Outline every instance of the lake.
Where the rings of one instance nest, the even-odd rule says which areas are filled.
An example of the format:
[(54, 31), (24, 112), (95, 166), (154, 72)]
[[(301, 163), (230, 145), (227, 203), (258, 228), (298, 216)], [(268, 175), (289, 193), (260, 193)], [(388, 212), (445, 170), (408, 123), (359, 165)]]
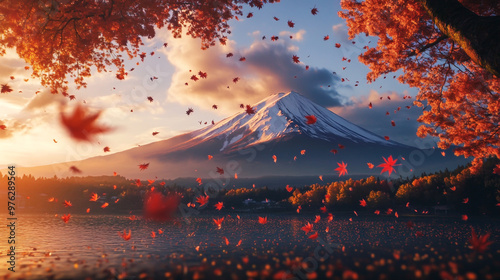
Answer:
[[(2, 231), (0, 275), (14, 279), (254, 279), (407, 279), (484, 279), (500, 279), (500, 225), (497, 219), (478, 218), (471, 217), (466, 222), (455, 216), (445, 217), (377, 216), (366, 213), (357, 215), (349, 213), (335, 214), (332, 221), (327, 221), (327, 214), (322, 214), (319, 222), (314, 224), (315, 214), (239, 214), (221, 211), (201, 214), (160, 223), (147, 221), (139, 217), (135, 220), (130, 220), (128, 215), (75, 215), (65, 224), (59, 216), (44, 214), (20, 215), (16, 223), (16, 272), (9, 272), (7, 260), (7, 231)], [(468, 240), (471, 235), (471, 226), (481, 235), (489, 232), (494, 243), (482, 254), (475, 252), (469, 248)], [(131, 238), (127, 241), (117, 234), (125, 229), (131, 231)], [(307, 234), (301, 228), (309, 222), (313, 225), (313, 230)], [(224, 218), (220, 228), (214, 223), (213, 218)], [(267, 224), (258, 223), (259, 217), (267, 216)], [(310, 239), (311, 234), (318, 232), (318, 239)]]

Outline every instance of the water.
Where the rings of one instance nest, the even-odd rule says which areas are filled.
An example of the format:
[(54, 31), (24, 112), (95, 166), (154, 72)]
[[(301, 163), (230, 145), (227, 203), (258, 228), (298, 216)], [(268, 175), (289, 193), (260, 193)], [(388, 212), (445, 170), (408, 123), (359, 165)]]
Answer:
[[(233, 213), (218, 212), (160, 223), (140, 219), (131, 220), (126, 215), (73, 215), (68, 223), (53, 215), (32, 214), (18, 217), (16, 232), (16, 273), (7, 271), (7, 233), (2, 232), (0, 274), (16, 279), (86, 279), (137, 279), (142, 278), (203, 279), (223, 278), (244, 279), (251, 278), (274, 279), (285, 279), (287, 275), (296, 279), (334, 277), (345, 277), (357, 272), (359, 279), (377, 279), (384, 275), (398, 274), (406, 278), (418, 278), (419, 273), (428, 277), (447, 271), (453, 275), (465, 275), (469, 272), (475, 273), (480, 279), (487, 276), (500, 277), (500, 245), (496, 242), (483, 254), (475, 254), (468, 246), (472, 225), (480, 234), (491, 232), (490, 240), (497, 241), (500, 234), (500, 227), (497, 220), (471, 219), (466, 223), (455, 217), (448, 219), (404, 217), (338, 215), (329, 223), (323, 213), (319, 223), (313, 223), (315, 215), (289, 215), (267, 214), (268, 224), (259, 224), (257, 214), (240, 214), (240, 219)], [(123, 240), (117, 233), (131, 229), (132, 237), (127, 241)], [(308, 222), (313, 224), (313, 231), (307, 235), (301, 228)], [(225, 218), (220, 229), (215, 225), (213, 218)], [(318, 239), (312, 240), (307, 237), (318, 232)], [(408, 227), (407, 221), (415, 222), (413, 228)], [(155, 239), (150, 235), (153, 230), (156, 235)], [(458, 268), (452, 269), (451, 261)], [(424, 236), (417, 236), (416, 232), (421, 232)]]

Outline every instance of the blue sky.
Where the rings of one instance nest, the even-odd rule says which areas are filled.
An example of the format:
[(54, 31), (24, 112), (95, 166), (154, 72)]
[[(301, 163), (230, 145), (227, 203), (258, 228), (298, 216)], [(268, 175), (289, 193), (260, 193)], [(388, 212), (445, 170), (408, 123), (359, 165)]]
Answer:
[[(9, 129), (0, 132), (0, 165), (13, 164), (28, 166), (82, 159), (93, 156), (104, 155), (103, 148), (108, 145), (113, 153), (203, 127), (205, 122), (218, 121), (240, 111), (239, 104), (252, 104), (274, 93), (296, 91), (326, 107), (352, 122), (381, 135), (412, 146), (416, 138), (417, 118), (421, 109), (417, 108), (405, 109), (414, 99), (402, 99), (406, 95), (415, 96), (417, 92), (393, 79), (393, 75), (370, 84), (366, 82), (367, 67), (356, 60), (365, 45), (374, 45), (376, 38), (365, 37), (348, 40), (346, 23), (336, 14), (340, 9), (338, 1), (308, 1), (290, 0), (264, 6), (262, 10), (245, 8), (245, 17), (230, 22), (231, 32), (227, 46), (216, 45), (208, 50), (201, 50), (199, 40), (189, 38), (173, 39), (167, 30), (158, 30), (155, 39), (145, 41), (144, 51), (150, 54), (142, 64), (136, 65), (140, 58), (127, 62), (129, 73), (124, 81), (117, 80), (114, 73), (94, 73), (85, 89), (71, 89), (70, 93), (77, 97), (72, 101), (59, 95), (51, 95), (24, 69), (25, 63), (12, 51), (1, 57), (0, 82), (9, 84), (15, 91), (0, 95), (0, 124), (5, 124)], [(93, 110), (103, 110), (101, 122), (116, 129), (100, 136), (97, 143), (82, 143), (72, 140), (59, 122), (60, 108), (69, 111), (78, 103), (83, 103)], [(195, 82), (189, 78), (200, 71), (206, 72), (208, 76)], [(293, 63), (292, 55), (298, 55), (300, 64)], [(290, 19), (296, 24), (292, 29), (286, 24)], [(189, 116), (184, 113), (190, 107), (195, 112)], [(318, 14), (313, 16), (310, 11), (316, 6)], [(248, 12), (253, 12), (253, 18), (245, 18)], [(271, 41), (271, 36), (279, 36), (277, 41)], [(235, 54), (230, 58), (225, 57), (228, 52)], [(147, 100), (148, 95), (154, 98), (153, 103)], [(374, 107), (370, 110), (367, 106), (371, 101)], [(397, 125), (392, 127), (390, 121), (395, 120)], [(213, 104), (219, 105), (217, 110), (212, 109)], [(246, 62), (238, 61), (244, 55)], [(153, 137), (152, 131), (161, 132)], [(340, 43), (342, 47), (336, 48), (335, 43)], [(231, 80), (240, 78), (236, 84)]]

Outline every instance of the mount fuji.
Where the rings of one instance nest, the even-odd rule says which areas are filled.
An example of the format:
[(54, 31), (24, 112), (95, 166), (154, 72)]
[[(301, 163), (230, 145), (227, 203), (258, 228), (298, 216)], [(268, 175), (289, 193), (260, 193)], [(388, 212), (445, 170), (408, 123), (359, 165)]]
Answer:
[[(237, 176), (241, 178), (253, 178), (267, 176), (303, 176), (336, 175), (335, 169), (338, 162), (346, 162), (349, 175), (378, 175), (380, 170), (368, 168), (367, 162), (377, 165), (390, 155), (402, 162), (394, 176), (412, 176), (424, 172), (456, 167), (468, 161), (451, 156), (444, 157), (431, 147), (420, 149), (387, 140), (346, 120), (327, 109), (294, 92), (271, 95), (253, 106), (255, 114), (248, 114), (244, 110), (213, 125), (188, 133), (109, 155), (95, 157), (83, 160), (35, 167), (18, 167), (19, 172), (36, 176), (72, 176), (68, 168), (74, 165), (84, 172), (80, 175), (109, 175), (115, 172), (128, 178), (158, 178), (173, 179), (183, 177), (217, 178)], [(307, 115), (314, 115), (317, 120), (314, 124), (307, 124)], [(149, 163), (149, 168), (143, 171), (139, 171), (138, 164)], [(215, 173), (217, 166), (225, 170), (224, 174)]]

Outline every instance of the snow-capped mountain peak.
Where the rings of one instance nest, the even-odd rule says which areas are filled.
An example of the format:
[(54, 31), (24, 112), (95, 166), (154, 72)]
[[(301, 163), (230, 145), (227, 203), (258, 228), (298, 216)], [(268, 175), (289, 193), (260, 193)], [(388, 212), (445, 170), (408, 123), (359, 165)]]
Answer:
[[(242, 109), (242, 112), (225, 119), (212, 126), (193, 132), (193, 140), (207, 140), (215, 137), (224, 140), (220, 151), (228, 149), (235, 145), (239, 147), (251, 145), (281, 138), (295, 133), (332, 142), (347, 139), (356, 143), (378, 143), (386, 146), (401, 145), (395, 142), (387, 140), (358, 126), (353, 124), (327, 109), (292, 91), (293, 92), (274, 94), (251, 106), (256, 110), (255, 114), (249, 114)], [(309, 125), (305, 116), (314, 115), (317, 119), (316, 123)]]

